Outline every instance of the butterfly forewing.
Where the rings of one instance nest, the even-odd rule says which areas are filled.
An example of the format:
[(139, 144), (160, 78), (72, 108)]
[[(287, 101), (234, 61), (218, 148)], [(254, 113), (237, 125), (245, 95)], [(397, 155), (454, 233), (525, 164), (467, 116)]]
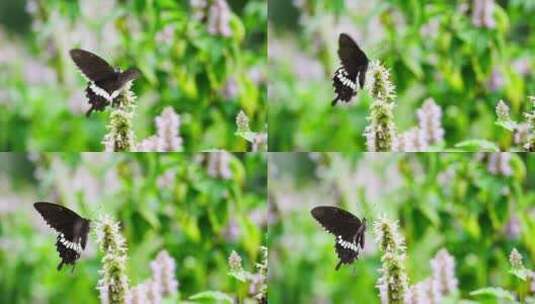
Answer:
[(340, 235), (345, 239), (353, 237), (355, 233), (361, 225), (361, 221), (355, 216), (349, 212), (339, 208), (331, 206), (319, 206), (321, 207), (316, 207), (311, 210), (312, 216), (329, 232), (335, 235), (336, 237)]
[(78, 49), (74, 49), (70, 51), (70, 53), (72, 59), (84, 75), (92, 82), (96, 82), (108, 79), (113, 78), (116, 72), (105, 60), (94, 54), (90, 52), (84, 50)]
[(368, 59), (364, 52), (360, 48), (357, 44), (349, 35), (342, 33), (339, 37), (339, 45), (338, 54), (343, 66), (349, 74), (350, 78), (356, 78), (357, 74), (362, 67), (368, 64)]

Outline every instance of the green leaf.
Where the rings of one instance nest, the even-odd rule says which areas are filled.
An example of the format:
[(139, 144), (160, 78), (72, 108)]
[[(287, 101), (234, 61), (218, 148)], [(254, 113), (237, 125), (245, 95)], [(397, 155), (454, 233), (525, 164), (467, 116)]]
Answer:
[(215, 302), (220, 303), (233, 303), (233, 298), (228, 295), (222, 292), (218, 291), (204, 291), (193, 295), (188, 299), (193, 300), (212, 300)]
[(455, 147), (458, 148), (462, 149), (466, 151), (477, 152), (499, 152), (500, 150), (498, 146), (494, 143), (486, 140), (480, 140), (474, 139), (476, 140), (467, 140), (456, 144)]
[(515, 300), (515, 296), (510, 292), (504, 289), (497, 287), (485, 287), (487, 288), (482, 288), (471, 292), (470, 295), (473, 296), (488, 296), (499, 299), (502, 299), (507, 300), (512, 302), (510, 303), (519, 303)]
[(522, 269), (512, 269), (508, 272), (511, 274), (524, 281), (526, 281), (532, 272), (525, 268), (520, 268)]
[(511, 132), (514, 132), (517, 126), (517, 124), (515, 121), (511, 120), (498, 120), (495, 124)]
[(402, 56), (401, 58), (406, 67), (417, 77), (415, 78), (421, 79), (424, 75), (424, 73), (420, 63), (417, 59), (422, 57), (421, 52), (418, 48), (413, 48), (408, 51), (412, 54), (409, 56)]
[(254, 139), (257, 133), (249, 131), (250, 132), (235, 132), (235, 136), (236, 135), (240, 137), (241, 137), (249, 142), (253, 143), (254, 141)]
[(243, 271), (235, 272), (237, 271), (232, 271), (228, 273), (229, 275), (242, 282), (246, 282), (248, 277), (251, 275), (247, 272), (242, 270)]

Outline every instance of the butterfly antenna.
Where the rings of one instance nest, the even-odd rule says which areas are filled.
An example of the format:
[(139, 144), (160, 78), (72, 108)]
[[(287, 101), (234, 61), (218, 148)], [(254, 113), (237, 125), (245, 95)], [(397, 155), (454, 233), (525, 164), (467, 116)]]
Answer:
[(71, 274), (74, 273), (74, 268), (75, 270), (76, 263), (74, 263), (72, 269), (71, 270)]

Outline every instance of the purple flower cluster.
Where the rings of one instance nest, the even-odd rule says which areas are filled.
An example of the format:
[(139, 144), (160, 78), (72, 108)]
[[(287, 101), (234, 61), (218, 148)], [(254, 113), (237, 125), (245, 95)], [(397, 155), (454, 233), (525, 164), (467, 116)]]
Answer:
[(171, 295), (177, 292), (178, 284), (176, 279), (175, 274), (176, 265), (174, 260), (167, 251), (164, 250), (159, 253), (154, 261), (150, 263), (152, 271), (154, 281), (159, 288), (160, 291), (163, 296)]
[(190, 0), (190, 5), (193, 11), (193, 16), (195, 20), (202, 21), (207, 20), (208, 32), (213, 35), (217, 35), (225, 37), (228, 37), (232, 35), (232, 30), (230, 27), (231, 10), (226, 0), (214, 0), (209, 3), (205, 0)]
[(500, 152), (498, 153), (492, 153), (488, 154), (488, 158), (487, 169), (490, 173), (494, 175), (511, 176), (513, 173), (511, 166), (510, 167), (511, 154), (506, 152)]
[(442, 115), (442, 111), (441, 107), (436, 104), (433, 99), (430, 98), (425, 101), (420, 109), (418, 109), (417, 114), (419, 123), (419, 127), (422, 131), (425, 142), (431, 145), (443, 141), (444, 133), (445, 133), (441, 122)]
[(148, 152), (163, 152), (182, 151), (183, 147), (183, 141), (179, 134), (180, 122), (180, 117), (171, 106), (164, 108), (160, 115), (155, 118), (155, 122), (157, 130), (155, 135), (149, 137), (141, 141), (137, 146), (137, 151)]
[(207, 171), (209, 175), (215, 178), (228, 179), (232, 178), (232, 172), (230, 169), (231, 154), (224, 151), (218, 152), (213, 152), (206, 155), (207, 159)]
[(412, 128), (407, 131), (397, 135), (393, 143), (393, 150), (403, 152), (415, 152), (428, 150), (429, 146), (443, 142), (445, 133), (441, 123), (442, 111), (441, 107), (436, 104), (430, 97), (423, 104), (421, 108), (417, 110), (418, 126)]
[(495, 5), (494, 0), (474, 0), (473, 3), (472, 22), (476, 27), (493, 28), (496, 26), (496, 23), (493, 16), (494, 6)]
[(441, 249), (430, 262), (432, 270), (432, 276), (411, 286), (407, 291), (405, 298), (405, 304), (437, 304), (442, 303), (442, 298), (457, 291), (458, 286), (458, 281), (455, 275), (455, 259), (450, 255), (446, 249)]
[(150, 263), (150, 265), (152, 272), (152, 277), (146, 281), (130, 289), (127, 294), (125, 304), (131, 304), (144, 303), (157, 304), (162, 303), (164, 297), (167, 297), (176, 294), (179, 284), (175, 275), (176, 265), (174, 259), (169, 255), (167, 251), (163, 250), (157, 256), (155, 260)]

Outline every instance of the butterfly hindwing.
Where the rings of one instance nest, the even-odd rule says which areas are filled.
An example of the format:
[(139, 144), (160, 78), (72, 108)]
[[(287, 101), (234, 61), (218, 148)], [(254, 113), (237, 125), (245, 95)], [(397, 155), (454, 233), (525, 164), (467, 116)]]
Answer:
[(340, 59), (342, 63), (343, 68), (348, 72), (350, 78), (355, 79), (359, 71), (362, 67), (368, 64), (369, 60), (364, 52), (360, 48), (358, 45), (349, 35), (342, 33), (339, 37), (339, 45), (338, 54)]
[(57, 269), (60, 270), (63, 264), (74, 264), (81, 254), (87, 243), (87, 237), (90, 227), (90, 221), (81, 217), (73, 211), (60, 205), (44, 202), (38, 202), (34, 204), (34, 206), (44, 219), (46, 223), (58, 233), (56, 245), (59, 254), (62, 260)]
[(356, 260), (358, 258), (359, 252), (356, 250), (345, 248), (338, 242), (335, 245), (335, 250), (337, 255), (339, 259), (340, 260), (335, 269), (338, 270), (342, 264), (350, 264)]

